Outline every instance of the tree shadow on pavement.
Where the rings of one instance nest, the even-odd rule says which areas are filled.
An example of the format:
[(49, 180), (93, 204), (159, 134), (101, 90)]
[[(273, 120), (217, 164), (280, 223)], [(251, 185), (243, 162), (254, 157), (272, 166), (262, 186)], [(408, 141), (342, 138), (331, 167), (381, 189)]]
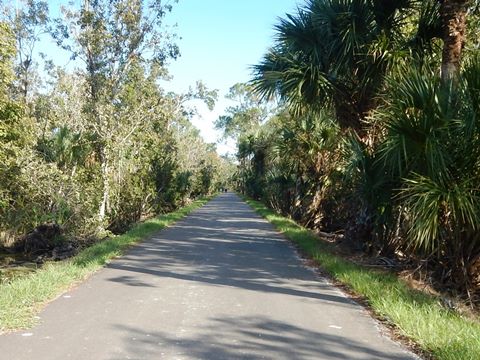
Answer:
[(229, 317), (225, 318), (212, 318), (194, 334), (185, 334), (182, 338), (160, 331), (150, 332), (130, 326), (116, 325), (116, 330), (124, 334), (124, 351), (133, 359), (149, 359), (158, 358), (158, 354), (164, 354), (159, 358), (172, 359), (195, 359), (218, 360), (255, 359), (287, 359), (291, 360), (310, 359), (355, 359), (360, 360), (387, 359), (398, 360), (411, 358), (406, 355), (388, 353), (371, 349), (368, 343), (363, 343), (346, 338), (340, 335), (329, 334), (297, 327), (285, 322), (275, 321), (265, 317)]

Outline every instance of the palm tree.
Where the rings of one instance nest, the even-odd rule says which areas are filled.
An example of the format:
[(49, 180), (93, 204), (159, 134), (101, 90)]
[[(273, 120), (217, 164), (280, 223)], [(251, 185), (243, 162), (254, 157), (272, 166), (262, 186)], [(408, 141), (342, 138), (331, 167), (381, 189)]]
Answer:
[[(256, 91), (266, 98), (277, 95), (297, 114), (333, 106), (338, 123), (342, 129), (352, 129), (361, 135), (365, 133), (364, 119), (377, 104), (376, 97), (383, 84), (384, 75), (397, 59), (407, 52), (407, 39), (402, 38), (401, 30), (410, 13), (404, 10), (418, 7), (419, 2), (407, 0), (391, 2), (358, 0), (310, 0), (304, 8), (298, 9), (297, 14), (285, 16), (276, 27), (277, 37), (275, 46), (271, 48), (260, 63), (253, 67), (254, 73), (253, 83)], [(422, 9), (432, 2), (428, 1), (422, 5)], [(426, 32), (417, 36), (426, 36)]]

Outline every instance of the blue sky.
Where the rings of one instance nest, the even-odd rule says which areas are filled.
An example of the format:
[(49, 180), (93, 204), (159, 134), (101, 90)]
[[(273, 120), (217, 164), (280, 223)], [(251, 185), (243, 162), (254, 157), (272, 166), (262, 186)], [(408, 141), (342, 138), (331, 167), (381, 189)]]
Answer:
[(197, 79), (201, 79), (211, 86), (226, 89), (236, 82), (248, 80), (250, 73), (248, 66), (258, 62), (263, 54), (272, 43), (274, 32), (273, 27), (276, 23), (278, 17), (295, 10), (297, 0), (181, 0), (174, 7), (172, 13), (168, 15), (167, 20), (169, 24), (177, 23), (176, 33), (182, 38), (179, 42), (182, 57), (169, 67), (172, 74), (175, 78), (174, 88), (182, 90)]
[[(302, 4), (303, 0), (181, 0), (174, 7), (172, 13), (167, 16), (167, 24), (177, 24), (176, 32), (182, 39), (178, 41), (182, 56), (168, 67), (173, 79), (167, 84), (163, 84), (166, 89), (181, 92), (186, 91), (189, 86), (193, 86), (197, 80), (202, 80), (210, 89), (219, 89), (219, 100), (215, 109), (211, 112), (203, 106), (198, 106), (200, 116), (193, 119), (194, 125), (200, 129), (203, 137), (209, 142), (214, 142), (218, 136), (213, 129), (213, 121), (221, 114), (228, 103), (223, 97), (231, 86), (239, 82), (247, 82), (250, 78), (250, 66), (258, 62), (269, 47), (273, 44), (274, 32), (273, 26), (277, 23), (278, 18), (295, 11), (298, 4)], [(220, 153), (233, 152), (235, 148), (230, 144), (219, 144), (218, 149)]]

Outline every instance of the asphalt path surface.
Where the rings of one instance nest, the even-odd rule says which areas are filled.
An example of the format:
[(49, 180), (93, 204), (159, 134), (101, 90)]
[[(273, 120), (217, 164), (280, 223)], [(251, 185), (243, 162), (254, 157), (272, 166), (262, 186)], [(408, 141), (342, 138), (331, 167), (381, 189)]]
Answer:
[(226, 193), (219, 196), (187, 217), (130, 250), (126, 255), (113, 261), (82, 284), (49, 304), (40, 314), (40, 324), (32, 329), (0, 336), (0, 359), (17, 360), (90, 359), (94, 360), (127, 359), (224, 359), (289, 359), (417, 359), (414, 355), (387, 337), (382, 327), (373, 320), (364, 309), (303, 264), (292, 246), (268, 223), (257, 215), (234, 193)]

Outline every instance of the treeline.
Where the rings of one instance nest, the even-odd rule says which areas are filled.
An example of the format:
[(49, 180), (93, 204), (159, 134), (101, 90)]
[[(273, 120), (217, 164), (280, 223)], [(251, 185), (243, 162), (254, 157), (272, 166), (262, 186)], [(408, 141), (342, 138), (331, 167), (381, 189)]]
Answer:
[[(166, 65), (180, 54), (172, 36), (162, 23), (172, 7), (156, 0), (82, 1), (78, 7), (65, 3), (57, 18), (51, 16), (46, 1), (27, 0), (16, 7), (3, 6), (0, 24), (0, 244), (10, 245), (42, 224), (58, 224), (66, 236), (79, 238), (102, 237), (108, 232), (123, 232), (128, 226), (144, 217), (171, 210), (200, 195), (209, 194), (219, 188), (228, 170), (228, 163), (216, 154), (215, 145), (205, 143), (188, 120), (193, 111), (185, 105), (190, 99), (202, 99), (211, 108), (216, 98), (216, 92), (207, 90), (200, 82), (189, 94), (166, 93), (158, 83), (167, 77)], [(70, 63), (66, 68), (60, 67), (48, 57), (56, 54), (65, 54)]]
[[(250, 100), (230, 109), (216, 124), (238, 140), (238, 188), (309, 227), (333, 232), (342, 231), (350, 248), (412, 264), (436, 284), (467, 296), (470, 300), (478, 302), (480, 294), (480, 71), (478, 4), (472, 1), (423, 1), (309, 0), (304, 7), (280, 20), (276, 26), (276, 43), (253, 69), (255, 76), (242, 95)], [(275, 98), (279, 105), (272, 113), (265, 104)], [(240, 126), (246, 117), (252, 123), (247, 129)], [(267, 114), (271, 115), (261, 118), (250, 114)]]

